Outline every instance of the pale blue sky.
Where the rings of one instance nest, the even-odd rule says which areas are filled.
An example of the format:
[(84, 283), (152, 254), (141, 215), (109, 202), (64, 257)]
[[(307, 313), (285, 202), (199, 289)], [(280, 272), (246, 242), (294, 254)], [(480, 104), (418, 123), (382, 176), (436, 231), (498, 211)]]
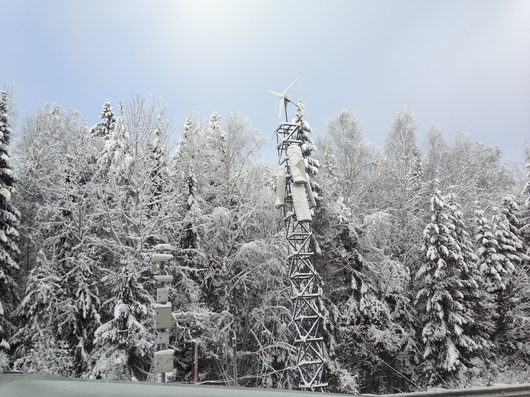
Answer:
[(187, 113), (207, 115), (216, 110), (222, 114), (237, 112), (249, 118), (254, 126), (270, 137), (277, 122), (277, 102), (266, 90), (284, 90), (295, 78), (300, 80), (292, 92), (292, 99), (303, 99), (306, 106), (306, 117), (316, 131), (325, 131), (326, 122), (345, 107), (357, 111), (364, 135), (381, 147), (394, 117), (404, 106), (416, 114), (420, 141), (431, 124), (439, 125), (450, 134), (462, 130), (483, 143), (497, 145), (503, 149), (506, 161), (521, 161), (524, 140), (530, 138), (530, 0), (346, 1), (275, 0), (261, 1), (170, 1), (154, 0), (58, 1), (0, 0), (1, 35), (0, 84), (14, 87), (20, 117), (49, 101), (79, 110), (90, 123), (96, 122), (104, 99), (109, 98), (115, 105), (133, 95), (154, 95), (167, 103), (168, 114), (178, 134)]

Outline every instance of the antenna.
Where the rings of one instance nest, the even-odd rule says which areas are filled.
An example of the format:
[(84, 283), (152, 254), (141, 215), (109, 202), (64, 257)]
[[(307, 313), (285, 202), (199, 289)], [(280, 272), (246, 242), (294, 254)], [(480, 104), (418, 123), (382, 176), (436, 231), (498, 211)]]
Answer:
[(288, 88), (281, 93), (276, 92), (271, 90), (267, 91), (271, 94), (279, 98), (279, 109), (278, 118), (280, 118), (281, 120), (282, 114), (282, 110), (285, 114), (286, 120), (286, 122), (288, 121), (287, 112), (287, 104), (288, 102), (293, 103), (287, 96), (288, 91), (297, 83), (296, 79)]

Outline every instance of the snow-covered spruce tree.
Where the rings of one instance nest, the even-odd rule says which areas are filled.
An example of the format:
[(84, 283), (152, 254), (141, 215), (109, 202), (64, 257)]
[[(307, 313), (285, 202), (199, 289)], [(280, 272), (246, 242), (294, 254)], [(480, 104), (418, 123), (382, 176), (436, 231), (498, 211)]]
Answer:
[(16, 353), (17, 359), (14, 364), (15, 368), (24, 372), (51, 375), (72, 376), (74, 371), (74, 361), (72, 351), (67, 341), (63, 338), (65, 334), (62, 323), (63, 319), (68, 318), (70, 311), (69, 305), (64, 301), (62, 278), (55, 258), (48, 259), (42, 250), (37, 255), (35, 266), (29, 274), (23, 299), (15, 312), (18, 322), (22, 325), (12, 339), (17, 348)]
[(104, 178), (109, 177), (113, 178), (113, 182), (119, 182), (126, 185), (128, 173), (132, 162), (130, 135), (127, 125), (127, 120), (125, 116), (118, 116), (115, 128), (110, 131), (110, 135), (105, 141), (103, 149), (98, 159), (97, 164), (99, 169), (98, 176)]
[(221, 125), (221, 115), (217, 112), (213, 112), (210, 118), (209, 126), (208, 124), (210, 130), (215, 131), (220, 131)]
[(200, 206), (200, 199), (197, 195), (197, 181), (191, 168), (191, 171), (186, 179), (187, 187), (186, 211), (182, 223), (183, 226), (181, 231), (179, 247), (186, 249), (199, 249), (200, 235), (198, 229), (202, 215), (202, 212)]
[(530, 359), (530, 348), (526, 346), (530, 335), (530, 321), (528, 317), (530, 305), (529, 285), (530, 281), (528, 270), (525, 265), (528, 261), (520, 236), (520, 225), (517, 215), (518, 209), (513, 197), (509, 196), (504, 199), (501, 213), (494, 216), (494, 230), (498, 243), (497, 260), (503, 268), (508, 269), (506, 274), (502, 276), (503, 280), (502, 287), (495, 290), (496, 306), (496, 325), (494, 335), (500, 353), (504, 355), (515, 355)]
[(183, 214), (183, 219), (179, 219), (180, 226), (176, 229), (177, 233), (174, 237), (176, 241), (179, 241), (179, 247), (186, 249), (196, 249), (199, 247), (200, 235), (198, 228), (201, 222), (203, 201), (198, 192), (198, 182), (195, 173), (195, 169), (201, 166), (197, 160), (199, 157), (198, 149), (200, 142), (199, 132), (195, 125), (194, 121), (189, 116), (185, 122), (181, 138), (179, 142), (177, 150), (172, 160), (172, 170), (175, 188), (183, 193), (181, 202), (178, 203), (178, 211)]
[(116, 125), (116, 117), (112, 109), (111, 103), (107, 99), (104, 103), (102, 111), (100, 117), (101, 121), (91, 128), (91, 131), (94, 136), (104, 138), (105, 140), (109, 139)]
[(462, 249), (453, 235), (455, 226), (449, 216), (449, 209), (435, 183), (435, 189), (431, 202), (431, 221), (425, 229), (423, 250), (424, 254), (423, 262), (416, 275), (416, 281), (421, 287), (416, 297), (416, 307), (421, 326), (422, 355), (423, 365), (421, 370), (424, 378), (425, 384), (431, 386), (443, 384), (449, 381), (458, 379), (465, 367), (466, 357), (476, 348), (476, 344), (473, 340), (465, 331), (465, 326), (473, 321), (465, 302), (465, 295), (466, 291), (463, 274), (466, 268), (463, 268)]
[(478, 266), (484, 280), (486, 288), (488, 292), (494, 292), (495, 290), (504, 288), (503, 276), (510, 270), (503, 267), (503, 261), (499, 260), (497, 253), (499, 246), (491, 221), (487, 218), (482, 210), (475, 210), (475, 236), (476, 254), (478, 258)]
[[(503, 269), (500, 271), (501, 277), (505, 276), (507, 280), (515, 270), (517, 265), (521, 262), (521, 258), (518, 254), (518, 250), (522, 250), (522, 245), (518, 237), (511, 232), (509, 222), (505, 215), (497, 213), (498, 209), (494, 208), (495, 214), (492, 219), (493, 231), (498, 244), (496, 262), (497, 268)], [(503, 281), (501, 289), (505, 289), (505, 284)]]
[(151, 164), (152, 169), (150, 176), (150, 182), (152, 191), (153, 201), (156, 203), (160, 197), (168, 178), (167, 171), (168, 163), (167, 144), (166, 127), (164, 124), (164, 120), (161, 115), (158, 114), (155, 128), (153, 134), (154, 136), (147, 148), (148, 153), (150, 154), (148, 160)]
[(474, 242), (467, 228), (459, 205), (454, 194), (449, 194), (446, 201), (449, 221), (451, 225), (449, 231), (461, 250), (461, 255), (458, 260), (462, 270), (461, 279), (466, 309), (473, 320), (463, 324), (464, 333), (472, 338), (475, 348), (465, 358), (465, 364), (468, 368), (470, 378), (480, 374), (490, 365), (493, 358), (492, 351), (494, 344), (491, 340), (491, 333), (493, 328), (492, 315), (494, 309), (493, 298), (491, 294), (487, 292), (478, 265), (478, 258), (474, 251)]
[[(201, 132), (201, 140), (204, 147), (200, 149), (196, 147), (193, 149), (195, 153), (193, 163), (200, 163), (211, 168), (211, 171), (216, 170), (208, 175), (205, 174), (206, 180), (201, 193), (205, 200), (214, 206), (225, 207), (226, 198), (220, 192), (219, 187), (226, 175), (226, 132), (221, 129), (221, 115), (215, 111), (210, 117), (206, 130)], [(194, 137), (196, 141), (200, 139), (198, 137)]]
[(1, 91), (0, 96), (0, 370), (8, 368), (8, 358), (7, 354), (10, 348), (8, 341), (13, 329), (11, 317), (17, 298), (16, 273), (18, 269), (17, 257), (20, 252), (17, 244), (19, 236), (17, 228), (20, 217), (20, 213), (11, 199), (15, 191), (14, 185), (15, 181), (14, 174), (10, 163), (9, 146), (12, 133), (8, 106), (9, 96), (7, 91)]
[(514, 250), (513, 253), (520, 259), (515, 259), (516, 263), (522, 266), (527, 263), (529, 259), (526, 252), (523, 232), (524, 220), (521, 220), (521, 211), (515, 197), (512, 195), (508, 195), (503, 198), (503, 203), (501, 209), (501, 214), (505, 217), (509, 231), (511, 235), (512, 246)]
[[(522, 192), (521, 193), (522, 198), (521, 219), (521, 232), (522, 240), (526, 249), (526, 255), (530, 257), (530, 144), (527, 144), (525, 149), (526, 153), (526, 182)], [(525, 265), (530, 266), (530, 262)]]
[(197, 158), (199, 154), (198, 147), (201, 138), (199, 129), (197, 125), (197, 121), (190, 116), (188, 116), (184, 123), (183, 128), (174, 157), (172, 159), (172, 167), (179, 171), (181, 174), (176, 176), (182, 184), (182, 180), (188, 176), (192, 166), (196, 166)]
[(139, 263), (132, 263), (128, 260), (120, 262), (116, 273), (109, 273), (102, 281), (103, 283), (110, 282), (109, 278), (113, 278), (111, 282), (115, 289), (112, 296), (104, 304), (112, 314), (112, 318), (98, 328), (95, 333), (93, 357), (95, 361), (92, 373), (96, 378), (128, 380), (139, 378), (143, 380), (150, 369), (154, 342), (154, 330), (145, 324), (152, 324), (154, 320), (152, 311), (153, 297), (141, 286), (141, 276), (137, 269)]
[(420, 153), (417, 148), (412, 152), (413, 159), (410, 171), (408, 177), (409, 181), (408, 188), (409, 192), (416, 190), (421, 186), (421, 182), (424, 171), (423, 161)]
[[(523, 356), (527, 363), (530, 363), (530, 346), (527, 342), (530, 338), (529, 332), (530, 328), (529, 320), (530, 318), (530, 259), (530, 145), (527, 144), (525, 148), (526, 158), (526, 184), (521, 194), (522, 198), (521, 210), (519, 214), (519, 222), (515, 222), (511, 221), (512, 226), (519, 224), (521, 229), (519, 229), (524, 255), (523, 260), (514, 275), (514, 282), (516, 286), (514, 293), (514, 297), (519, 297), (517, 304), (517, 310), (513, 317), (518, 321), (514, 321), (514, 327), (510, 332), (510, 339), (514, 340), (519, 347), (519, 353)], [(507, 219), (513, 219), (509, 215)]]

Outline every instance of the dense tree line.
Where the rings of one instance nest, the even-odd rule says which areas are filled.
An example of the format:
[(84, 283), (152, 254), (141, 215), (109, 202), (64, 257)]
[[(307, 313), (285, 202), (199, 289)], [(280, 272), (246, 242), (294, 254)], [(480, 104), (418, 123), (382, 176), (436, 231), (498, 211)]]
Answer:
[[(16, 147), (9, 148), (11, 126), (8, 94), (4, 93), (0, 104), (0, 368), (15, 368), (26, 372), (94, 378), (155, 380), (152, 370), (155, 331), (152, 308), (154, 287), (149, 271), (149, 256), (154, 244), (169, 243), (175, 247), (175, 258), (167, 269), (174, 277), (171, 293), (174, 324), (170, 344), (175, 351), (173, 381), (191, 380), (191, 342), (200, 345), (200, 381), (222, 384), (232, 383), (235, 365), (240, 385), (295, 388), (294, 353), (284, 240), (280, 215), (274, 206), (278, 166), (258, 160), (265, 140), (245, 119), (237, 115), (186, 118), (176, 149), (168, 142), (172, 129), (163, 108), (150, 99), (133, 98), (117, 112), (105, 101), (99, 122), (92, 128), (80, 120), (81, 114), (50, 103), (21, 122)], [(396, 117), (382, 152), (362, 136), (360, 124), (353, 112), (345, 110), (328, 123), (328, 131), (315, 139), (309, 132), (303, 150), (319, 204), (314, 215), (316, 264), (321, 280), (329, 390), (348, 392), (389, 392), (524, 380), (530, 363), (529, 176), (524, 187), (515, 172), (503, 164), (500, 150), (459, 135), (450, 144), (440, 129), (429, 130), (427, 150), (418, 148), (413, 114), (403, 111)]]

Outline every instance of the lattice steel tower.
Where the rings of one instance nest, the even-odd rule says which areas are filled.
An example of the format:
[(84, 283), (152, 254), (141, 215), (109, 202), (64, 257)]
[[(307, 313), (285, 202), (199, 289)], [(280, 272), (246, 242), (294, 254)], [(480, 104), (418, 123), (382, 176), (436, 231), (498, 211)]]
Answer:
[[(318, 285), (318, 275), (312, 263), (313, 254), (310, 244), (313, 232), (311, 225), (311, 214), (310, 209), (316, 205), (308, 176), (305, 171), (305, 161), (302, 155), (301, 148), (305, 141), (304, 136), (307, 128), (302, 119), (302, 106), (299, 102), (297, 116), (294, 123), (285, 122), (279, 125), (275, 131), (279, 161), (285, 173), (279, 176), (277, 207), (281, 207), (283, 211), (283, 217), (288, 245), (288, 260), (292, 305), (292, 315), (296, 330), (294, 343), (297, 349), (297, 368), (300, 378), (299, 389), (321, 391), (327, 386), (324, 373), (325, 363), (323, 347), (322, 326), (322, 315), (319, 308), (320, 291)], [(280, 105), (286, 109), (286, 102), (291, 102), (284, 96)]]

